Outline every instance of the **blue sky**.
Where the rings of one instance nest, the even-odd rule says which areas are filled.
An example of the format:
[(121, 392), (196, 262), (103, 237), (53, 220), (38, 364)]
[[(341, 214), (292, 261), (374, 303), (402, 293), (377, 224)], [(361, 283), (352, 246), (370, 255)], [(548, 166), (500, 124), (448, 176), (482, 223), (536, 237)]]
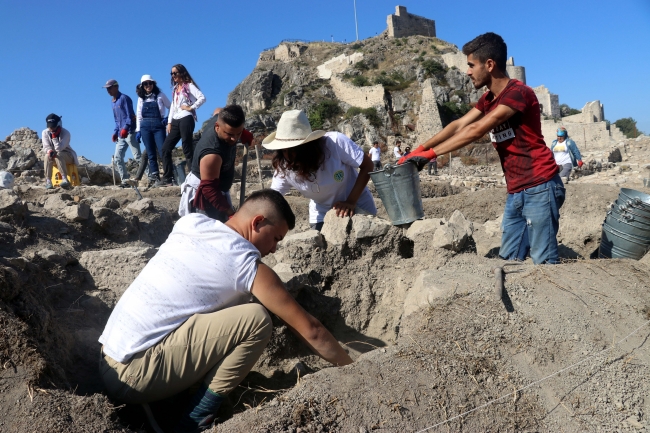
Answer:
[[(143, 74), (152, 74), (169, 96), (169, 72), (173, 64), (181, 63), (186, 66), (207, 97), (207, 104), (198, 110), (199, 122), (205, 120), (213, 109), (224, 104), (228, 93), (253, 70), (260, 51), (286, 38), (317, 40), (353, 41), (355, 37), (353, 0), (304, 1), (242, 0), (237, 2), (163, 1), (13, 1), (5, 0), (2, 5), (3, 24), (0, 28), (0, 54), (3, 61), (1, 76), (5, 79), (4, 106), (0, 120), (0, 139), (23, 125), (40, 132), (45, 126), (45, 117), (52, 112), (62, 115), (64, 126), (71, 131), (73, 149), (98, 163), (108, 163), (114, 147), (110, 140), (113, 124), (110, 98), (101, 86), (110, 78), (118, 79), (122, 90), (136, 100), (134, 88)], [(559, 1), (555, 0), (434, 2), (430, 0), (401, 0), (410, 12), (436, 20), (437, 37), (460, 46), (483, 32), (493, 31), (503, 36), (516, 65), (525, 66), (528, 84), (532, 86), (543, 84), (560, 97), (560, 102), (579, 109), (587, 102), (598, 99), (604, 104), (606, 118), (611, 121), (624, 117), (635, 117), (641, 130), (650, 133), (650, 86), (646, 83), (650, 70), (650, 4), (649, 0), (603, 1)], [(385, 29), (387, 15), (395, 12), (396, 0), (356, 0), (359, 38), (373, 37)]]

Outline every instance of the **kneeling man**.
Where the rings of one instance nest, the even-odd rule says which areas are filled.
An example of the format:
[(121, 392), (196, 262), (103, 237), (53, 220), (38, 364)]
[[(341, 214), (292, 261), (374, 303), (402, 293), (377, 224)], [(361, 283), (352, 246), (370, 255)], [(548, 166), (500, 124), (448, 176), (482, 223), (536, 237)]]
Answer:
[[(169, 397), (201, 382), (175, 432), (200, 431), (211, 424), (223, 398), (243, 380), (260, 356), (269, 341), (272, 331), (272, 323), (267, 310), (275, 314), (317, 354), (338, 367), (351, 363), (351, 359), (330, 333), (319, 321), (304, 310), (286, 290), (278, 276), (259, 260), (264, 256), (275, 251), (277, 244), (295, 224), (295, 217), (284, 197), (273, 189), (253, 192), (235, 215), (224, 224), (203, 214), (193, 213), (180, 219), (166, 241), (125, 292), (115, 307), (99, 340), (103, 345), (99, 369), (110, 396), (127, 403), (146, 403)], [(254, 296), (260, 303), (251, 302)]]

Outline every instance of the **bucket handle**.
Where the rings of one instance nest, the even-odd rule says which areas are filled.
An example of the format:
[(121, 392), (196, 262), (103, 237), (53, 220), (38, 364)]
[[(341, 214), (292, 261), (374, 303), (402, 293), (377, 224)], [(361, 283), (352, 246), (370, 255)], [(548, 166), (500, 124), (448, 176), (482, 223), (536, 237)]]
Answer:
[(622, 217), (628, 221), (633, 221), (634, 219), (633, 215), (627, 213), (623, 213), (622, 216)]
[(394, 172), (395, 168), (390, 164), (387, 163), (384, 167), (384, 174), (386, 177), (390, 177)]

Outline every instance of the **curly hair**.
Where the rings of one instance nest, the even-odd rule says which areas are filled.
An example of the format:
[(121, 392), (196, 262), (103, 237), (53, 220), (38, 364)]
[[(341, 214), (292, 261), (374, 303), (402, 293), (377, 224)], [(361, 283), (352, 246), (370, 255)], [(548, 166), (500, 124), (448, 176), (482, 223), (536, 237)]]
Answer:
[[(146, 92), (141, 84), (137, 84), (139, 85), (136, 85), (136, 93), (138, 97), (142, 99), (146, 99)], [(155, 81), (154, 84), (152, 91), (152, 94), (157, 95), (161, 92), (157, 85)]]
[[(172, 68), (176, 68), (177, 71), (180, 75), (181, 83), (191, 83), (195, 85), (196, 87), (200, 89), (196, 82), (193, 79), (185, 67), (181, 64), (177, 64), (172, 66)], [(172, 75), (170, 79), (171, 81), (171, 87), (174, 88), (176, 84), (174, 81), (174, 79)]]
[(326, 136), (321, 138), (308, 142), (292, 148), (286, 149), (291, 157), (290, 161), (285, 158), (283, 150), (277, 150), (273, 156), (272, 163), (274, 170), (279, 172), (283, 178), (288, 170), (296, 173), (298, 178), (307, 181), (314, 181), (316, 172), (323, 164), (327, 157), (325, 144)]

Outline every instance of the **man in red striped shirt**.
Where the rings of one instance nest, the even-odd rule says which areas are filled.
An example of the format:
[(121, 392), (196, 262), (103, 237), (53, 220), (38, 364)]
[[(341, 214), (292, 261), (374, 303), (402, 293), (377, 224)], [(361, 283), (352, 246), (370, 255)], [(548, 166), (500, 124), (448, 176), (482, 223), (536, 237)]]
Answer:
[(540, 107), (533, 90), (519, 81), (508, 77), (506, 70), (507, 46), (498, 34), (486, 33), (465, 44), (462, 51), (467, 55), (468, 67), (467, 73), (476, 89), (485, 86), (489, 89), (466, 115), (448, 125), (441, 131), (398, 162), (413, 161), (421, 169), (429, 161), (438, 156), (461, 148), (479, 139), (489, 132), (492, 142), (498, 153), (506, 180), (508, 193), (502, 225), (503, 233), (499, 256), (507, 260), (524, 260), (529, 252), (534, 263), (558, 263), (557, 233), (559, 225), (559, 210), (565, 200), (565, 191), (552, 153), (545, 144), (541, 130)]

